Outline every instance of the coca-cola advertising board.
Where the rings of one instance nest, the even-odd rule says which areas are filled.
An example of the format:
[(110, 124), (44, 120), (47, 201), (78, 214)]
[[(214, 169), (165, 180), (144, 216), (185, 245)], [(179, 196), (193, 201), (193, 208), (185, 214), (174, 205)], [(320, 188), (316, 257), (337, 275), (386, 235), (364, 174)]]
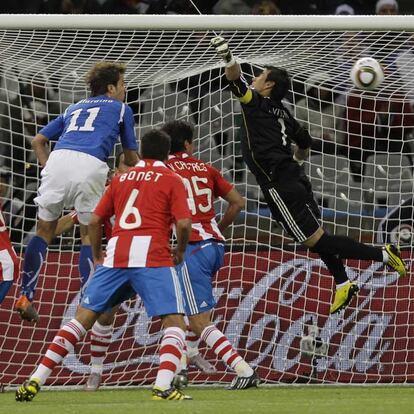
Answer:
[[(312, 362), (299, 352), (300, 337), (307, 334), (307, 324), (318, 323), (320, 340), (328, 344), (328, 355), (313, 360), (312, 381), (329, 382), (409, 382), (414, 380), (414, 281), (409, 277), (399, 279), (397, 274), (385, 271), (382, 264), (351, 260), (347, 262), (349, 278), (356, 281), (361, 289), (358, 296), (344, 312), (329, 316), (329, 309), (334, 289), (333, 280), (316, 255), (275, 250), (227, 253), (224, 266), (216, 276), (214, 285), (217, 304), (213, 317), (216, 324), (250, 364), (256, 367), (260, 376), (267, 382), (307, 382), (312, 371)], [(21, 320), (12, 310), (16, 289), (11, 292), (0, 308), (0, 382), (4, 384), (18, 384), (29, 376), (41, 358), (60, 326), (74, 316), (78, 300), (79, 283), (76, 253), (67, 252), (55, 253), (51, 252), (41, 276), (35, 298), (41, 319), (35, 327)], [(148, 383), (154, 380), (158, 362), (157, 352), (161, 334), (159, 320), (147, 318), (139, 299), (123, 303), (116, 319), (112, 341), (105, 363), (104, 384), (137, 384)], [(84, 382), (89, 370), (89, 334), (53, 373), (48, 383), (77, 385)], [(208, 376), (191, 369), (190, 379), (196, 382), (229, 381), (233, 375), (201, 342), (200, 350), (216, 367), (219, 373)], [(408, 261), (411, 271), (411, 258), (405, 253), (404, 258)]]

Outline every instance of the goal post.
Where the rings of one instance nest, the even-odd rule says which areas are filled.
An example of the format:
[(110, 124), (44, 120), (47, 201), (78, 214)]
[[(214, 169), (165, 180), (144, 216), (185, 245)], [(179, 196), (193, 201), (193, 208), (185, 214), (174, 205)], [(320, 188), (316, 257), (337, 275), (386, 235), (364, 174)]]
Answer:
[[(293, 242), (272, 219), (253, 176), (248, 172), (241, 158), (239, 132), (241, 121), (241, 107), (228, 90), (221, 64), (209, 44), (211, 37), (221, 33), (228, 41), (248, 80), (268, 63), (288, 69), (293, 81), (285, 103), (295, 117), (307, 127), (315, 141), (312, 154), (305, 166), (321, 208), (323, 224), (328, 230), (370, 243), (396, 242), (411, 267), (413, 222), (414, 74), (414, 22), (411, 16), (275, 16), (25, 15), (0, 15), (0, 175), (2, 208), (16, 249), (23, 251), (34, 231), (36, 211), (33, 201), (41, 174), (29, 144), (35, 133), (70, 104), (88, 96), (83, 77), (92, 64), (103, 59), (126, 63), (127, 102), (134, 111), (137, 137), (168, 120), (177, 118), (192, 121), (196, 127), (195, 155), (219, 169), (247, 199), (246, 208), (227, 232), (226, 262), (214, 281), (217, 306), (213, 317), (217, 325), (267, 383), (287, 382), (360, 383), (406, 383), (414, 381), (414, 342), (413, 283), (409, 277), (401, 280), (378, 263), (349, 260), (347, 264), (348, 275), (362, 290), (344, 313), (328, 316), (334, 283), (319, 259)], [(18, 282), (0, 307), (0, 383), (10, 386), (18, 385), (31, 373), (61, 325), (74, 316), (79, 294), (78, 251), (79, 233), (76, 227), (55, 239), (42, 270), (34, 300), (41, 316), (36, 327), (21, 322), (13, 308)], [(158, 362), (156, 354), (160, 338), (160, 321), (148, 319), (138, 298), (123, 304), (116, 318), (112, 342), (104, 366), (104, 385), (147, 385), (154, 380)], [(83, 383), (89, 371), (89, 334), (52, 374), (47, 385), (79, 385)], [(353, 62), (364, 55), (376, 58), (384, 67), (385, 79), (377, 91), (359, 91), (352, 84), (349, 75)], [(233, 376), (201, 343), (200, 352), (218, 368), (215, 375), (206, 375), (190, 368), (190, 379), (196, 383), (228, 382)], [(326, 345), (326, 355), (301, 352), (301, 337), (308, 335), (314, 324), (318, 326), (318, 343)], [(217, 211), (222, 215), (224, 206), (218, 200)]]

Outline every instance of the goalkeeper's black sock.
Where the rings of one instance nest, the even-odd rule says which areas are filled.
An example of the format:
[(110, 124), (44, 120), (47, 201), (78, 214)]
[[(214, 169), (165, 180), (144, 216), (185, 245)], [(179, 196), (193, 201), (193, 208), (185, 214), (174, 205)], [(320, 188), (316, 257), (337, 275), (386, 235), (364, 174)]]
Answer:
[(383, 262), (383, 256), (382, 249), (377, 247), (367, 245), (356, 241), (350, 238), (345, 236), (329, 235), (324, 233), (317, 243), (309, 250), (320, 254), (337, 255), (342, 259), (348, 259), (371, 260), (381, 262)]
[(336, 286), (337, 285), (347, 282), (349, 280), (347, 276), (345, 268), (341, 259), (336, 255), (320, 253), (319, 255), (321, 259), (325, 264), (334, 278)]

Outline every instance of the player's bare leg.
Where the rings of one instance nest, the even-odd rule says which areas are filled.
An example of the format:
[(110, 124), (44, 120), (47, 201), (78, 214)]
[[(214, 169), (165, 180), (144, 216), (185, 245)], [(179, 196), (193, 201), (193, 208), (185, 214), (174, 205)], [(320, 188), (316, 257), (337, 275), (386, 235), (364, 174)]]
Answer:
[(211, 321), (211, 311), (189, 316), (191, 328), (213, 351), (217, 356), (221, 358), (224, 363), (235, 371), (237, 375), (234, 379), (229, 388), (233, 390), (240, 389), (245, 389), (258, 386), (261, 381), (254, 370), (249, 365), (231, 345), (227, 338), (223, 334)]
[(17, 389), (15, 396), (16, 401), (24, 402), (25, 401), (31, 401), (38, 393), (41, 387), (46, 381), (52, 372), (53, 368), (62, 361), (69, 352), (71, 352), (76, 344), (94, 324), (98, 317), (97, 313), (85, 308), (79, 307), (76, 314), (75, 318), (62, 327), (58, 332), (52, 342), (49, 346), (47, 351), (41, 362), (35, 371), (27, 381)]
[(15, 304), (15, 308), (22, 319), (31, 322), (37, 322), (39, 318), (38, 314), (32, 303), (35, 289), (37, 284), (39, 274), (46, 256), (47, 248), (53, 239), (55, 234), (55, 230), (57, 225), (57, 220), (51, 221), (45, 221), (41, 219), (38, 219), (36, 236), (33, 237), (26, 248), (23, 265), (22, 278), (22, 290), (21, 295)]
[(101, 314), (98, 319), (94, 324), (91, 331), (91, 371), (84, 388), (85, 391), (96, 391), (100, 386), (102, 381), (103, 367), (103, 363), (112, 338), (112, 331), (115, 315), (119, 308), (119, 305), (112, 308), (111, 312)]
[(155, 384), (152, 390), (152, 400), (186, 400), (193, 399), (189, 396), (184, 394), (178, 389), (171, 385), (173, 380), (174, 376), (180, 368), (180, 361), (183, 350), (185, 346), (185, 333), (186, 325), (183, 316), (179, 314), (167, 315), (162, 317), (164, 332), (160, 348), (160, 363), (156, 379)]

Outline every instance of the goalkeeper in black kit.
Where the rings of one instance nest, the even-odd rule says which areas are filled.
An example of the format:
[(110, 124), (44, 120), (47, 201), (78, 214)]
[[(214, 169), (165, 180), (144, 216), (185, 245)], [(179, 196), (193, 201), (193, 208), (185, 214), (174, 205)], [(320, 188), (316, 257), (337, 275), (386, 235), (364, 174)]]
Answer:
[(280, 223), (288, 234), (313, 252), (317, 253), (335, 279), (336, 291), (329, 312), (334, 314), (345, 308), (359, 289), (356, 283), (349, 281), (342, 259), (372, 260), (385, 263), (392, 269), (398, 272), (400, 276), (405, 276), (407, 272), (405, 263), (401, 258), (399, 250), (395, 246), (388, 244), (382, 248), (366, 245), (344, 236), (329, 235), (321, 226), (319, 208), (314, 199), (311, 184), (304, 171), (303, 162), (308, 156), (312, 141), (308, 131), (301, 126), (284, 106), (282, 100), (288, 92), (290, 81), (287, 70), (267, 65), (258, 77), (254, 77), (250, 87), (242, 77), (240, 66), (232, 55), (226, 40), (219, 36), (211, 39), (211, 45), (225, 62), (225, 72), (230, 88), (241, 104), (243, 118), (241, 140), (243, 158), (249, 169), (255, 176), (274, 219)]

